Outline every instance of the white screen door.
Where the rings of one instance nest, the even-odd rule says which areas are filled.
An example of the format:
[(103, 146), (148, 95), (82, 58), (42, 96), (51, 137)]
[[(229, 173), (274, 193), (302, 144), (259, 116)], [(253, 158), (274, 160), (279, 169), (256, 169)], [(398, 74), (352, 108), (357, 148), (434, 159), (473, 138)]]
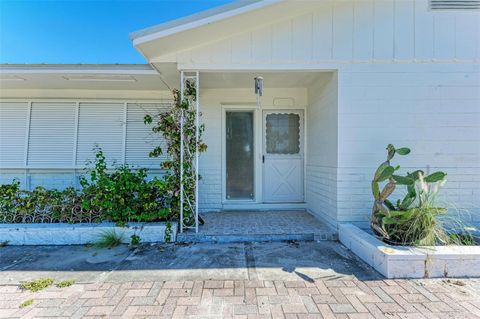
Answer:
[(304, 181), (303, 128), (303, 116), (302, 112), (296, 111), (266, 111), (263, 115), (263, 163), (264, 167), (263, 172), (263, 193), (265, 202), (304, 202)]

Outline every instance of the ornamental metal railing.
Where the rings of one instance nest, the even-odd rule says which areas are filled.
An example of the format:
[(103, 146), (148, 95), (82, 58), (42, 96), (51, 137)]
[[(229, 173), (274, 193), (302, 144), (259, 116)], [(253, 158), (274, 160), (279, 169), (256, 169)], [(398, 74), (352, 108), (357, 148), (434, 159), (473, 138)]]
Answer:
[[(199, 72), (189, 72), (181, 71), (181, 100), (188, 102), (189, 108), (195, 110), (195, 140), (194, 138), (195, 147), (190, 147), (191, 139), (187, 138), (185, 131), (185, 111), (182, 110), (180, 128), (181, 141), (180, 144), (180, 223), (179, 221), (180, 233), (186, 229), (193, 228), (198, 232), (199, 221), (198, 214), (199, 165), (199, 136), (200, 132), (199, 115)], [(184, 186), (195, 185), (192, 191)], [(185, 168), (190, 169), (194, 171), (185, 172)], [(185, 165), (186, 161), (191, 161), (190, 165)], [(188, 212), (187, 217), (184, 213)], [(191, 153), (194, 148), (194, 154)], [(193, 214), (193, 221), (191, 218)]]

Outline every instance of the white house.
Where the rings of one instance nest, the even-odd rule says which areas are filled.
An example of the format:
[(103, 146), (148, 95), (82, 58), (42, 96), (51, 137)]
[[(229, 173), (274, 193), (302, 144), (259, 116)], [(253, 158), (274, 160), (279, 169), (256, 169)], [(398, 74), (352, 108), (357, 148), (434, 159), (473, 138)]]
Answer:
[[(199, 207), (201, 211), (236, 209), (305, 209), (328, 223), (368, 221), (372, 201), (370, 183), (374, 170), (385, 157), (385, 148), (388, 143), (413, 149), (409, 156), (394, 159), (405, 169), (444, 170), (449, 174), (444, 192), (447, 203), (467, 213), (468, 220), (480, 223), (480, 11), (480, 1), (398, 0), (358, 0), (292, 1), (267, 0), (239, 2), (132, 33), (133, 46), (146, 58), (146, 65), (2, 65), (0, 69), (0, 183), (17, 178), (28, 188), (40, 185), (59, 188), (78, 183), (76, 177), (82, 170), (95, 142), (103, 148), (108, 158), (118, 162), (152, 168), (152, 174), (160, 174), (159, 159), (147, 158), (156, 138), (141, 121), (146, 111), (166, 109), (171, 99), (169, 88), (180, 87), (180, 73), (198, 75), (200, 108), (208, 150), (200, 158)], [(258, 103), (254, 90), (254, 79), (263, 76), (263, 94)]]

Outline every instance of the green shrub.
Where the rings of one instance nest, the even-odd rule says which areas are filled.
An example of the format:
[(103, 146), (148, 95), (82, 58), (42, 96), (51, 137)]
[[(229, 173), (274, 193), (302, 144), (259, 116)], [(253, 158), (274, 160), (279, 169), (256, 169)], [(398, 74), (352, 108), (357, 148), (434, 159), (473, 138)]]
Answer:
[[(31, 223), (54, 222), (62, 221), (65, 222), (75, 222), (76, 219), (82, 219), (81, 211), (75, 211), (74, 206), (79, 203), (79, 196), (74, 188), (70, 188), (60, 191), (53, 189), (49, 190), (42, 187), (37, 187), (31, 191), (20, 190), (20, 184), (16, 179), (10, 184), (0, 185), (0, 222), (5, 223)], [(72, 215), (73, 211), (76, 214)]]
[(144, 168), (136, 170), (125, 165), (114, 167), (108, 171), (105, 156), (100, 148), (96, 148), (94, 166), (87, 171), (88, 176), (82, 176), (80, 182), (82, 189), (78, 191), (73, 188), (68, 188), (62, 191), (37, 187), (31, 191), (21, 190), (19, 182), (15, 180), (10, 184), (0, 185), (0, 223), (43, 223), (62, 222), (71, 223), (111, 221), (123, 226), (129, 222), (144, 222), (169, 220), (174, 217), (169, 206), (171, 196), (168, 190), (164, 179), (156, 178), (147, 181), (147, 172)]
[(147, 181), (147, 171), (144, 169), (133, 170), (127, 165), (118, 166), (111, 174), (107, 170), (106, 159), (101, 149), (97, 148), (95, 157), (94, 166), (89, 173), (89, 179), (82, 177), (80, 181), (82, 188), (82, 207), (87, 210), (95, 210), (100, 211), (103, 218), (121, 225), (132, 221), (143, 222), (164, 220), (168, 218), (170, 211), (166, 204), (166, 190), (165, 183), (162, 179), (155, 178), (151, 181)]

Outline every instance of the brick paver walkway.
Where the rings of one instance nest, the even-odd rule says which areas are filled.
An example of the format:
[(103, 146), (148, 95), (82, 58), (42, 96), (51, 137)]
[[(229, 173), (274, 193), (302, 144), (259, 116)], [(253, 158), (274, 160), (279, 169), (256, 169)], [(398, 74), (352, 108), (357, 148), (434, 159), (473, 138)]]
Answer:
[[(480, 318), (480, 280), (387, 280), (369, 281), (349, 280), (309, 281), (194, 281), (172, 282), (143, 282), (76, 284), (67, 288), (59, 288), (51, 287), (37, 293), (22, 291), (16, 286), (0, 286), (0, 317), (7, 318), (57, 317), (150, 318), (352, 318)], [(19, 304), (33, 297), (34, 303), (20, 310)]]

